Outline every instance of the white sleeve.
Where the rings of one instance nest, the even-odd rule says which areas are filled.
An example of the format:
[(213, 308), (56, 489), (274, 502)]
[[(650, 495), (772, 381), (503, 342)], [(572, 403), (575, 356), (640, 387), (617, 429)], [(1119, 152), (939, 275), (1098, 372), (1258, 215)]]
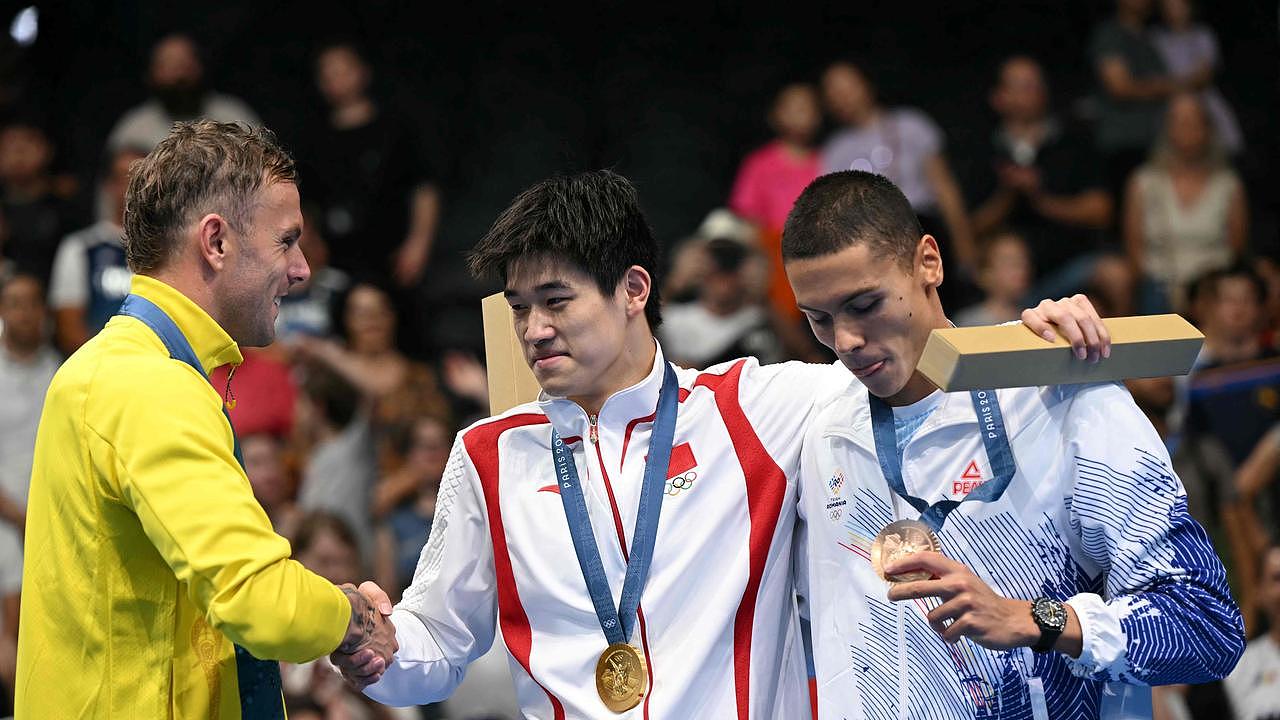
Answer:
[(824, 365), (794, 362), (760, 365), (753, 359), (747, 359), (741, 374), (738, 397), (743, 411), (760, 440), (772, 457), (797, 457), (805, 432), (819, 402), (836, 394), (854, 380), (852, 374), (840, 363)]
[(49, 306), (54, 310), (76, 307), (86, 307), (89, 299), (89, 289), (88, 266), (84, 243), (75, 237), (67, 237), (60, 243), (55, 256), (48, 293)]
[(392, 616), (400, 649), (379, 682), (363, 691), (371, 698), (386, 705), (399, 706), (417, 705), (444, 700), (456, 689), (470, 663), (488, 651), (493, 641), (496, 623), (496, 584), (492, 548), (484, 505), (479, 491), (477, 474), (467, 460), (461, 433), (453, 446), (440, 486), (431, 534), (423, 550), (412, 582)]

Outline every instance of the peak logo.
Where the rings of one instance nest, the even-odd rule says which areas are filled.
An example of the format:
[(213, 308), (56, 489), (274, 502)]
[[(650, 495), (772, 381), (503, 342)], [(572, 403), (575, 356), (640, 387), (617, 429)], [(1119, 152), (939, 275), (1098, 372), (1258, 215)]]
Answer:
[(975, 460), (971, 460), (964, 471), (961, 475), (959, 480), (953, 482), (952, 496), (962, 496), (967, 494), (985, 482), (980, 468)]

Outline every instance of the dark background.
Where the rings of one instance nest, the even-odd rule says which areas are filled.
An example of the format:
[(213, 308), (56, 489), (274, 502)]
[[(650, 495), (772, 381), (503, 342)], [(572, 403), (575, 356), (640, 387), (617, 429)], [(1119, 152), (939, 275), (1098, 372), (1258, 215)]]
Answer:
[[(963, 178), (967, 147), (985, 142), (993, 119), (985, 99), (999, 60), (1015, 52), (1030, 53), (1045, 63), (1056, 106), (1065, 115), (1087, 114), (1093, 76), (1084, 52), (1091, 28), (1113, 12), (1110, 1), (1010, 0), (783, 2), (592, 3), (476, 2), (444, 4), (385, 1), (177, 3), (139, 0), (127, 2), (40, 3), (39, 37), (30, 48), (5, 47), (0, 71), (26, 107), (39, 108), (60, 147), (59, 167), (86, 173), (96, 167), (106, 133), (122, 112), (145, 98), (144, 75), (151, 44), (166, 32), (185, 31), (203, 45), (209, 86), (245, 99), (289, 145), (324, 120), (312, 68), (315, 53), (327, 40), (356, 40), (375, 68), (375, 93), (420, 128), (444, 192), (445, 212), (425, 291), (438, 306), (469, 305), (479, 291), (464, 278), (459, 258), (519, 189), (552, 172), (609, 166), (635, 180), (658, 237), (669, 245), (691, 231), (710, 209), (724, 203), (741, 155), (769, 137), (763, 115), (775, 91), (789, 80), (815, 80), (827, 61), (845, 56), (868, 67), (886, 104), (914, 104), (929, 113), (948, 134), (948, 152)], [(1278, 110), (1280, 106), (1280, 29), (1275, 1), (1202, 2), (1199, 15), (1220, 37), (1224, 68), (1217, 83), (1239, 114), (1248, 147), (1240, 163), (1254, 214), (1252, 246), (1266, 249), (1276, 244)], [(6, 24), (25, 3), (3, 2), (0, 20)]]

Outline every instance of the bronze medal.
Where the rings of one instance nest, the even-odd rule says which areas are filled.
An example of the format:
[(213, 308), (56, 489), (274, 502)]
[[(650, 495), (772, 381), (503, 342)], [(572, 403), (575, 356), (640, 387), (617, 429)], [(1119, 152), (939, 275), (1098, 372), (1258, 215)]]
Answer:
[(613, 712), (622, 713), (636, 706), (647, 692), (648, 679), (644, 659), (640, 651), (629, 643), (615, 643), (608, 646), (601, 655), (597, 663), (595, 674), (597, 691), (604, 705)]
[(931, 578), (931, 573), (922, 570), (890, 576), (885, 576), (884, 567), (898, 559), (924, 551), (940, 552), (941, 548), (939, 540), (933, 530), (925, 523), (915, 520), (898, 520), (886, 526), (878, 535), (873, 542), (870, 553), (870, 559), (873, 569), (881, 578), (893, 583), (927, 580)]

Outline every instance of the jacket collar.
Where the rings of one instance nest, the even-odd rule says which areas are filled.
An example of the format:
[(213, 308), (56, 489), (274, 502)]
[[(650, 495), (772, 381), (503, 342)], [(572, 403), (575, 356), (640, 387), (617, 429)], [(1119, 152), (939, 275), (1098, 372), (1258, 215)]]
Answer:
[(197, 304), (174, 288), (155, 278), (143, 275), (135, 275), (131, 282), (131, 293), (138, 295), (154, 303), (170, 317), (184, 335), (202, 366), (205, 375), (209, 375), (215, 368), (228, 364), (241, 364), (243, 357), (235, 341)]
[[(603, 404), (597, 419), (597, 428), (608, 428), (613, 432), (619, 432), (635, 419), (644, 418), (656, 412), (658, 396), (662, 386), (666, 364), (661, 346), (655, 339), (656, 351), (653, 365), (647, 376), (638, 383), (614, 393)], [(564, 397), (551, 396), (544, 392), (540, 395), (537, 405), (546, 415), (559, 434), (564, 437), (579, 435), (584, 432), (589, 421), (587, 414), (578, 404)]]
[[(824, 438), (838, 437), (850, 440), (874, 455), (875, 443), (869, 405), (869, 394), (864, 385), (854, 379), (831, 404), (823, 433)], [(946, 426), (970, 424), (977, 426), (978, 420), (968, 391), (944, 393), (938, 406), (923, 423), (917, 432), (918, 436)]]

